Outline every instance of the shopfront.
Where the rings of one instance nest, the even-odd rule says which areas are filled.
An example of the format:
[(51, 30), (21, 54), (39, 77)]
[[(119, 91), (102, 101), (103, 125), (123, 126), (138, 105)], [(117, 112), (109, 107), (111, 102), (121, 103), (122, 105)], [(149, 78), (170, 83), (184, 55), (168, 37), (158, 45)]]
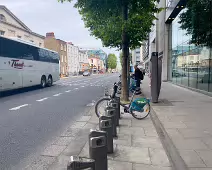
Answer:
[[(172, 38), (172, 53), (171, 51), (172, 82), (178, 84), (201, 90), (207, 91), (208, 92), (212, 92), (212, 48), (211, 48), (207, 45), (199, 45), (191, 43), (192, 35), (193, 34), (189, 34), (186, 30), (181, 28), (181, 24), (179, 23), (180, 19), (180, 15), (188, 9), (183, 9), (171, 23), (172, 27), (172, 32), (171, 30)], [(200, 21), (198, 30), (203, 31), (201, 30), (207, 26), (203, 23), (205, 22), (201, 22)], [(201, 42), (198, 44), (202, 44)]]

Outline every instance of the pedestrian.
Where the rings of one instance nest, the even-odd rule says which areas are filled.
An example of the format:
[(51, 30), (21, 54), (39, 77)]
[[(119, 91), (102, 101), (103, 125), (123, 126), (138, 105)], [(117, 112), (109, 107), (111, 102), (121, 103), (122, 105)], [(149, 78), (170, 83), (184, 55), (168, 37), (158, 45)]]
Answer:
[(144, 78), (143, 72), (138, 68), (138, 65), (135, 65), (134, 67), (135, 71), (134, 75), (136, 82), (136, 86), (138, 90), (138, 92), (140, 92), (140, 88), (141, 80), (145, 79)]

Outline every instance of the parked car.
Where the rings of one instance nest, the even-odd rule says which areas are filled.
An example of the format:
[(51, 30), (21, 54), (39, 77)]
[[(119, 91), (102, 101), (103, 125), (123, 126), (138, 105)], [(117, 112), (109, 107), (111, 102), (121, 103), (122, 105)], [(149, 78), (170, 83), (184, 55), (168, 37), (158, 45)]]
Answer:
[(90, 76), (90, 72), (86, 71), (84, 73), (83, 71), (83, 76)]

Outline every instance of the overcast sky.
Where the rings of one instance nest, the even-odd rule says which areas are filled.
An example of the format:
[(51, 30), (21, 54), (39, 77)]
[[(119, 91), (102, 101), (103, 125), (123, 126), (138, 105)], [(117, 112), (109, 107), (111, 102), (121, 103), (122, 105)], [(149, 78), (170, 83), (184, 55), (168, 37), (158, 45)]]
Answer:
[(55, 0), (0, 0), (0, 4), (4, 5), (10, 10), (24, 23), (34, 32), (44, 35), (48, 32), (54, 32), (56, 37), (63, 40), (71, 42), (78, 46), (83, 47), (101, 48), (107, 53), (114, 53), (118, 56), (118, 52), (113, 49), (102, 48), (102, 44), (100, 40), (96, 40), (95, 38), (90, 36), (89, 32), (84, 26), (84, 24), (77, 10), (73, 7), (73, 3), (66, 2), (62, 4)]

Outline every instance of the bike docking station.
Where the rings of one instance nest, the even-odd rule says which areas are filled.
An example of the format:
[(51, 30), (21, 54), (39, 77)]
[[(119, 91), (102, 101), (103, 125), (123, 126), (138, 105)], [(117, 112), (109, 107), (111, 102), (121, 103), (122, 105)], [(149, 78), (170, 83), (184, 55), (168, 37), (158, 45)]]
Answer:
[(115, 114), (116, 122), (116, 126), (119, 126), (119, 121), (120, 115), (119, 117), (120, 113), (120, 111), (119, 102), (118, 104), (117, 99), (113, 100), (112, 100), (108, 102), (108, 106), (114, 109), (115, 109)]
[(91, 130), (89, 136), (89, 155), (91, 159), (95, 160), (95, 170), (108, 170), (107, 152), (107, 133), (103, 131), (95, 130)]
[(117, 117), (116, 114), (116, 110), (113, 108), (109, 106), (108, 105), (105, 109), (105, 115), (110, 117), (112, 121), (113, 136), (113, 137), (117, 137), (117, 127), (116, 129), (117, 123), (117, 119), (116, 121)]
[(92, 159), (79, 157), (75, 156), (71, 156), (71, 158), (69, 159), (71, 159), (69, 163), (68, 162), (67, 170), (81, 170), (91, 168), (91, 170), (95, 170), (95, 160)]
[(101, 116), (99, 119), (99, 128), (101, 131), (105, 131), (107, 134), (107, 153), (109, 154), (113, 153), (113, 130), (111, 117), (105, 116)]

